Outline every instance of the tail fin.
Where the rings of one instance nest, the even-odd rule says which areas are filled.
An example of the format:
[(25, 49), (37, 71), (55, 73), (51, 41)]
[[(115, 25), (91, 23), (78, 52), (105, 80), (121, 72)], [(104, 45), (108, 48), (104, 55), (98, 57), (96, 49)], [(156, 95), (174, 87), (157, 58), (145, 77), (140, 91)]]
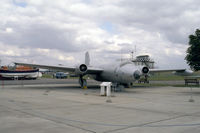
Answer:
[(86, 52), (85, 55), (85, 65), (89, 66), (90, 64), (90, 59), (89, 52)]

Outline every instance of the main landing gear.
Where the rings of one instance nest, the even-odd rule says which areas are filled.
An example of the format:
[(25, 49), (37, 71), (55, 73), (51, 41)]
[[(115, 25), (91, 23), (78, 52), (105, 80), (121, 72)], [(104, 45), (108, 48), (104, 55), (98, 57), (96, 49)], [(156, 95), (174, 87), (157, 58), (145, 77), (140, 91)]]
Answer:
[(79, 83), (81, 86), (81, 88), (86, 89), (87, 89), (87, 82), (85, 78), (84, 80), (82, 74), (79, 78)]

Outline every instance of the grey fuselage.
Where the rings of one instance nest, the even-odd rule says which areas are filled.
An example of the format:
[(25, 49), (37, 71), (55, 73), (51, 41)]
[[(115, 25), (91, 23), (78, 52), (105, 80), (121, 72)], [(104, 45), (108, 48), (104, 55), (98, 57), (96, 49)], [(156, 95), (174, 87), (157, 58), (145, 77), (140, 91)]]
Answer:
[(133, 82), (139, 79), (142, 74), (142, 66), (136, 66), (134, 63), (130, 62), (122, 62), (124, 63), (116, 64), (111, 64), (99, 66), (99, 67), (103, 69), (104, 71), (97, 75), (93, 75), (93, 78), (98, 81), (107, 81), (115, 83), (128, 84)]

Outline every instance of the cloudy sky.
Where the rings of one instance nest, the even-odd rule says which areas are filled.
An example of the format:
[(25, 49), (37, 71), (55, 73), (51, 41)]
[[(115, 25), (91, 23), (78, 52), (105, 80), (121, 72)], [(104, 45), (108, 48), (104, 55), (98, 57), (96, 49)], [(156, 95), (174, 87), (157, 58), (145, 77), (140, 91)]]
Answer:
[(105, 63), (121, 58), (125, 58), (130, 57), (130, 52), (136, 49), (136, 54), (148, 54), (156, 61), (156, 65), (160, 68), (182, 68), (188, 67), (184, 59), (186, 54), (185, 52), (188, 46), (188, 35), (193, 33), (199, 27), (200, 21), (200, 0), (0, 0), (0, 58), (3, 64), (8, 64), (11, 62), (22, 62), (54, 65), (61, 64), (68, 65), (80, 63), (84, 60), (84, 53), (89, 50), (92, 64)]

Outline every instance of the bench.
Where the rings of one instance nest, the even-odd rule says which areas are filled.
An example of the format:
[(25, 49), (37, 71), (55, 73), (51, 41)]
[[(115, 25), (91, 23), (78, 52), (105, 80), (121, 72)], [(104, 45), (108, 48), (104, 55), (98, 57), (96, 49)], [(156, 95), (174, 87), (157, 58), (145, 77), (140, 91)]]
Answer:
[(185, 80), (185, 85), (188, 85), (190, 83), (194, 84), (199, 85), (199, 80), (195, 78), (188, 78), (183, 80)]

